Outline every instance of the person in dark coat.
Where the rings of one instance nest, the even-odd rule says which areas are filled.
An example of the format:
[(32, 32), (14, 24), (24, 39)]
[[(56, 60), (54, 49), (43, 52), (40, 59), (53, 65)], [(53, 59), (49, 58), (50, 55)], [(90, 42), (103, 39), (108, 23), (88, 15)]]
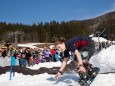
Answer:
[(69, 62), (70, 57), (69, 53), (70, 51), (73, 52), (74, 56), (74, 61), (76, 65), (76, 68), (78, 72), (86, 73), (87, 70), (86, 69), (84, 64), (88, 64), (89, 59), (90, 59), (93, 54), (95, 49), (95, 45), (93, 40), (89, 37), (85, 36), (77, 36), (79, 37), (74, 37), (66, 41), (65, 42), (64, 38), (57, 39), (55, 43), (55, 47), (60, 51), (63, 52), (64, 58), (64, 59), (60, 68), (58, 72), (55, 77), (56, 80), (59, 79), (59, 78), (63, 72), (64, 69), (67, 64), (68, 60)]

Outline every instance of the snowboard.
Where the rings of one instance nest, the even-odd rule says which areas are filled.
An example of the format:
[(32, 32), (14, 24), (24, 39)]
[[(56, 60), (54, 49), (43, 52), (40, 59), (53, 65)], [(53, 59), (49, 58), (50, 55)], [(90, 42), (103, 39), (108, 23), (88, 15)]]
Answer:
[(100, 70), (100, 68), (99, 67), (95, 67), (90, 70), (92, 71), (89, 70), (87, 74), (87, 75), (82, 73), (81, 75), (79, 74), (81, 78), (83, 77), (87, 77), (85, 79), (81, 79), (77, 82), (81, 85), (79, 86), (90, 86), (93, 81), (94, 81)]

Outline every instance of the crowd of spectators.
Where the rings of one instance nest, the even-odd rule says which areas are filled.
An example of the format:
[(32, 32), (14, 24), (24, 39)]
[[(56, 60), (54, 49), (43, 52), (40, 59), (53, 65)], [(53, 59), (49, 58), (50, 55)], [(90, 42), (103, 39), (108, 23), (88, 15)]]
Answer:
[[(53, 48), (51, 49), (47, 47), (43, 47), (45, 48), (43, 50), (36, 48), (28, 48), (30, 47), (24, 48), (18, 48), (20, 47), (15, 48), (11, 43), (6, 43), (5, 45), (1, 46), (0, 47), (0, 66), (8, 66), (12, 64), (13, 66), (17, 65), (25, 67), (30, 66), (32, 66), (36, 64), (47, 62), (54, 62), (61, 61), (63, 60), (63, 56), (61, 52), (59, 52), (55, 47), (51, 47)], [(96, 52), (97, 50), (100, 51), (103, 49), (107, 49), (106, 48), (112, 45), (115, 45), (115, 42), (114, 41), (108, 42), (110, 41), (105, 42), (103, 41), (99, 43), (98, 44), (98, 48), (96, 48)], [(97, 43), (94, 44), (97, 46)], [(70, 59), (72, 57), (71, 55)]]
[(97, 49), (95, 49), (97, 52), (103, 50), (101, 49), (105, 49), (111, 46), (111, 45), (115, 45), (115, 41), (103, 41), (101, 42), (95, 42), (95, 48)]
[[(6, 60), (4, 61), (0, 61), (1, 64), (1, 62), (5, 64), (6, 63), (7, 65), (11, 65), (12, 64), (13, 66), (17, 65), (25, 67), (30, 66), (32, 66), (36, 64), (47, 62), (56, 62), (60, 60), (60, 52), (56, 49), (54, 48), (56, 47), (52, 47), (52, 49), (50, 49), (46, 47), (45, 46), (43, 50), (36, 48), (28, 48), (30, 47), (24, 48), (18, 48), (20, 47), (15, 48), (11, 43), (9, 43), (5, 44), (6, 45), (0, 47), (0, 58), (4, 58)], [(11, 60), (13, 62), (10, 62)], [(8, 60), (9, 62), (7, 62)]]

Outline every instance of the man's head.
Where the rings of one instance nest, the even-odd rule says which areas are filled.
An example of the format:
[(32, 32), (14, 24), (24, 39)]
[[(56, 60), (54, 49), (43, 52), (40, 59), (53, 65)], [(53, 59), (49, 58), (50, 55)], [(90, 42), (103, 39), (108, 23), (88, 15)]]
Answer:
[(61, 37), (61, 38), (56, 40), (55, 42), (55, 46), (58, 50), (62, 52), (65, 51), (66, 47), (65, 44), (64, 40), (65, 41), (63, 37)]

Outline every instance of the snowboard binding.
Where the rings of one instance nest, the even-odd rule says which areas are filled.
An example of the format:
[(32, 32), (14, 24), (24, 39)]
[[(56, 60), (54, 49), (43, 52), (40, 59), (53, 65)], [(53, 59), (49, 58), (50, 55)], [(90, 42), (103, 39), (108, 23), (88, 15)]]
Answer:
[(84, 66), (86, 70), (85, 74), (84, 72), (79, 72), (80, 79), (78, 81), (81, 86), (89, 86), (92, 82), (98, 73), (99, 72), (99, 68), (97, 67), (92, 67), (92, 64), (87, 63), (83, 63), (83, 67)]

